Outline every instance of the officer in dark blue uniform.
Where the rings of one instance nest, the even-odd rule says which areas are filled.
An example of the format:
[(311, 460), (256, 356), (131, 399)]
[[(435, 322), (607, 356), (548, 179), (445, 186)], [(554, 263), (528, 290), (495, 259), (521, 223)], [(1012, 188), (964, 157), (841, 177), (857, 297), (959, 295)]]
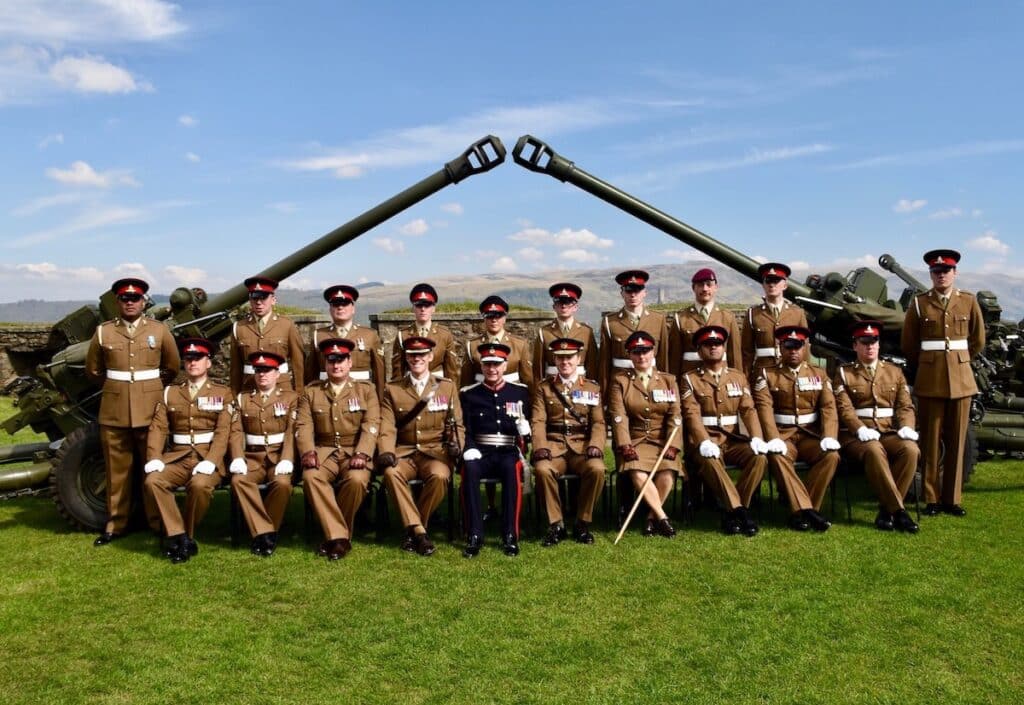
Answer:
[(502, 485), (502, 533), (504, 554), (512, 556), (519, 554), (518, 529), (522, 493), (520, 444), (530, 432), (529, 420), (530, 408), (528, 386), (515, 382), (506, 382), (504, 376), (511, 347), (500, 343), (485, 343), (477, 346), (484, 381), (462, 388), (460, 396), (466, 433), (462, 479), (463, 502), (468, 530), (468, 541), (463, 553), (465, 557), (477, 556), (483, 543), (483, 520), (478, 482), (484, 478), (498, 478)]

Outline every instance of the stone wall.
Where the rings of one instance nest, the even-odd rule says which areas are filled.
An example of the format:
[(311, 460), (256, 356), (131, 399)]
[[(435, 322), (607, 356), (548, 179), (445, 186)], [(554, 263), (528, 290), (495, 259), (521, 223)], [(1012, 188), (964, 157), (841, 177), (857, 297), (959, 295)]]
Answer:
[(22, 324), (0, 326), (0, 384), (4, 384), (16, 374), (10, 358), (9, 353), (27, 353), (44, 348), (52, 326), (48, 324), (37, 324), (28, 323)]

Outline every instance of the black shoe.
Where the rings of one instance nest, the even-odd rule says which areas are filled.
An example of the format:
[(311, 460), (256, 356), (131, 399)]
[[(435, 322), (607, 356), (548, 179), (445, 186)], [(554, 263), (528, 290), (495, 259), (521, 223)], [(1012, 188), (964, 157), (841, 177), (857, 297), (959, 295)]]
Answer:
[(589, 522), (577, 521), (574, 527), (573, 535), (576, 542), (587, 545), (592, 545), (594, 542), (594, 537), (589, 530)]
[(328, 540), (320, 544), (316, 551), (316, 555), (322, 557), (327, 556), (330, 552), (331, 545), (334, 541)]
[(804, 532), (808, 531), (810, 528), (810, 524), (802, 511), (798, 511), (791, 514), (788, 523), (789, 527), (795, 531)]
[(895, 528), (901, 532), (912, 533), (917, 533), (919, 530), (919, 525), (913, 520), (905, 509), (901, 509), (895, 513), (893, 517)]
[(400, 544), (401, 550), (413, 553), (416, 553), (415, 539), (416, 535), (411, 527), (409, 528), (406, 536), (402, 540)]
[(813, 509), (808, 509), (803, 512), (811, 528), (818, 532), (825, 532), (832, 526), (831, 521), (820, 513)]
[(740, 533), (742, 528), (742, 523), (735, 510), (725, 513), (722, 518), (721, 527), (724, 534), (729, 535), (735, 535)]
[(505, 535), (503, 545), (503, 552), (509, 556), (515, 556), (519, 554), (520, 548), (517, 538), (514, 534), (509, 533)]
[(740, 523), (740, 532), (746, 536), (751, 537), (757, 534), (760, 529), (745, 507), (741, 507), (736, 510), (738, 514)]
[(549, 547), (558, 544), (567, 537), (567, 532), (563, 525), (559, 523), (555, 524), (551, 524), (542, 542), (542, 546)]
[(119, 539), (123, 535), (104, 531), (94, 540), (93, 545), (97, 547), (106, 545), (117, 539)]
[(162, 556), (171, 559), (174, 555), (174, 554), (182, 550), (185, 534), (180, 534), (167, 537), (163, 540)]
[(425, 532), (421, 534), (416, 534), (413, 540), (413, 546), (416, 553), (423, 556), (430, 556), (436, 551), (436, 547)]
[(335, 561), (343, 558), (351, 551), (351, 543), (349, 539), (342, 538), (328, 542), (330, 543), (327, 555), (328, 561)]
[(667, 517), (659, 519), (656, 524), (656, 533), (661, 536), (667, 538), (672, 538), (676, 536), (676, 531)]
[(480, 535), (472, 534), (468, 538), (467, 544), (463, 551), (463, 556), (467, 558), (471, 558), (478, 555), (483, 545), (483, 539)]
[(893, 514), (883, 509), (880, 509), (875, 519), (874, 524), (877, 529), (884, 531), (893, 531), (895, 527)]
[(273, 555), (276, 549), (278, 536), (277, 532), (271, 532), (266, 535), (264, 552), (266, 556)]
[(923, 515), (931, 517), (939, 515), (943, 510), (941, 505), (937, 503), (928, 503), (922, 511)]
[(189, 556), (196, 556), (199, 551), (198, 545), (195, 540), (190, 537), (186, 535), (184, 540), (185, 548)]
[(271, 539), (271, 533), (266, 533), (255, 536), (252, 540), (251, 545), (251, 553), (258, 556), (268, 557), (274, 553), (275, 546)]
[(496, 520), (500, 517), (498, 510), (494, 507), (488, 507), (485, 511), (481, 520), (485, 523), (491, 522)]
[(961, 517), (966, 516), (967, 512), (960, 504), (943, 504), (941, 508), (941, 512), (957, 517)]
[(653, 536), (656, 532), (656, 526), (654, 518), (647, 518), (644, 528), (641, 534), (646, 537)]

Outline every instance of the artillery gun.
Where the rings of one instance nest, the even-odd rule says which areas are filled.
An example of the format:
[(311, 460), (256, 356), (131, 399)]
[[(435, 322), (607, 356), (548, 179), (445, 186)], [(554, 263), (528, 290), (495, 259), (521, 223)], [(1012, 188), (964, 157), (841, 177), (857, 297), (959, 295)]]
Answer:
[[(0, 448), (0, 465), (31, 462), (30, 466), (0, 471), (0, 496), (13, 496), (49, 486), (60, 513), (80, 529), (99, 530), (106, 520), (105, 471), (97, 424), (101, 388), (83, 373), (90, 339), (99, 324), (118, 315), (114, 295), (108, 291), (101, 296), (97, 307), (84, 306), (54, 325), (43, 350), (10, 355), (18, 377), (4, 390), (13, 395), (19, 412), (0, 424), (9, 435), (27, 426), (47, 436), (50, 442)], [(499, 138), (489, 135), (471, 145), (461, 155), (436, 172), (258, 273), (276, 280), (285, 279), (385, 221), (449, 185), (490, 170), (504, 162), (506, 151)], [(170, 295), (168, 305), (154, 306), (152, 300), (147, 301), (147, 316), (167, 322), (177, 337), (200, 336), (219, 341), (229, 335), (238, 308), (247, 300), (247, 288), (241, 283), (211, 298), (200, 288), (177, 288)]]
[[(849, 325), (856, 320), (879, 320), (885, 324), (885, 334), (881, 341), (881, 354), (885, 358), (905, 367), (899, 342), (906, 308), (914, 294), (929, 288), (906, 272), (889, 254), (879, 259), (880, 266), (902, 278), (908, 285), (897, 302), (889, 297), (886, 277), (871, 268), (861, 267), (846, 275), (835, 272), (809, 275), (803, 285), (790, 281), (785, 296), (804, 309), (813, 330), (812, 352), (828, 361), (830, 367), (855, 359), (848, 332)], [(973, 364), (980, 394), (973, 400), (971, 425), (966, 446), (965, 478), (973, 466), (979, 448), (986, 452), (1024, 452), (1024, 399), (1019, 396), (1024, 386), (1024, 351), (1018, 326), (999, 321), (1001, 310), (993, 293), (984, 291), (977, 295), (985, 316), (988, 339), (986, 350)], [(569, 183), (601, 199), (758, 282), (757, 270), (760, 263), (660, 210), (584, 171), (537, 138), (526, 134), (519, 139), (513, 151), (513, 161), (525, 168)]]

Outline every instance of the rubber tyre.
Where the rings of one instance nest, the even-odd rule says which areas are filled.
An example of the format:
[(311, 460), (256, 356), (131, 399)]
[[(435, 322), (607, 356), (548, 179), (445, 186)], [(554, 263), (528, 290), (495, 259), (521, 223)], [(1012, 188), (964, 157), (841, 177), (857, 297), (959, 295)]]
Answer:
[(74, 527), (81, 530), (95, 532), (100, 531), (105, 527), (107, 516), (105, 462), (99, 438), (98, 424), (94, 422), (74, 430), (65, 437), (53, 460), (50, 481), (54, 501), (60, 514)]

